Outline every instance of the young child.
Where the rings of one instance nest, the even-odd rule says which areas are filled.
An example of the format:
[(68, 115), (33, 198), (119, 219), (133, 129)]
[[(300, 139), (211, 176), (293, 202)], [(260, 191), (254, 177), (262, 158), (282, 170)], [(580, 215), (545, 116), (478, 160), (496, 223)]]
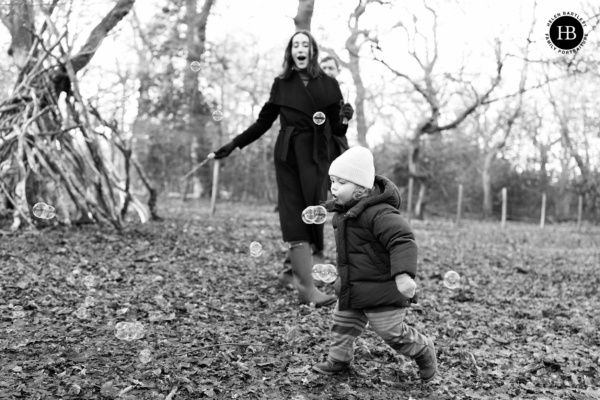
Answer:
[(437, 363), (433, 341), (404, 323), (405, 308), (409, 306), (416, 289), (416, 284), (413, 279), (416, 274), (418, 248), (412, 231), (408, 223), (398, 212), (401, 202), (398, 188), (387, 178), (375, 174), (373, 156), (369, 150), (360, 146), (351, 148), (331, 163), (329, 173), (332, 183), (331, 189), (334, 199), (326, 203), (327, 210), (334, 213), (333, 222), (337, 251), (337, 268), (339, 277), (334, 286), (338, 299), (334, 312), (331, 333), (331, 344), (327, 361), (312, 366), (314, 371), (329, 375), (342, 372), (349, 368), (354, 355), (354, 342), (369, 322), (374, 331), (391, 347), (399, 353), (415, 360), (419, 368), (419, 374), (422, 381), (432, 380), (437, 372)]

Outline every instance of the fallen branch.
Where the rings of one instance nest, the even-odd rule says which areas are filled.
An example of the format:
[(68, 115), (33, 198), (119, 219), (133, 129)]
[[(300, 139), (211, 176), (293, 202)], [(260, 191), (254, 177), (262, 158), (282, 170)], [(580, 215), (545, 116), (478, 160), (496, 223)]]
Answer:
[(227, 345), (246, 346), (268, 346), (267, 344), (253, 343), (220, 343), (218, 344), (211, 345), (207, 346), (204, 346), (198, 349), (178, 354), (176, 354), (176, 356), (180, 356), (189, 354), (209, 348), (210, 348)]

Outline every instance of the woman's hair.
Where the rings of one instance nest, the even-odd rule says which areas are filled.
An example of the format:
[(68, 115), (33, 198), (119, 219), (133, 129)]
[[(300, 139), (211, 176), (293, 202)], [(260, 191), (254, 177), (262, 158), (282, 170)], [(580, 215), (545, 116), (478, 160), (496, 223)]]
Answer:
[(309, 59), (306, 71), (310, 78), (316, 78), (324, 73), (319, 64), (319, 50), (318, 45), (310, 32), (305, 30), (300, 30), (295, 32), (290, 39), (284, 53), (283, 70), (279, 76), (283, 79), (289, 79), (292, 75), (295, 65), (293, 60), (291, 51), (292, 49), (292, 43), (295, 36), (299, 34), (303, 34), (307, 36), (309, 40)]
[(352, 194), (352, 198), (355, 200), (360, 200), (360, 199), (368, 197), (371, 193), (372, 189), (369, 189), (365, 187), (359, 186), (354, 190)]
[(328, 61), (333, 60), (339, 72), (340, 68), (340, 64), (337, 58), (329, 55), (327, 56), (325, 56), (322, 60), (321, 58), (320, 64), (321, 64)]

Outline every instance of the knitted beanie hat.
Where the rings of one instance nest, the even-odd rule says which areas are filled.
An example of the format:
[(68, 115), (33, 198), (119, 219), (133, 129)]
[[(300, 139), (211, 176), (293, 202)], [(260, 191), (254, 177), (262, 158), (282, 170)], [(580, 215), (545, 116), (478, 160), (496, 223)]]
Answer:
[(329, 171), (329, 175), (344, 179), (357, 185), (370, 189), (374, 186), (375, 172), (373, 157), (372, 153), (366, 147), (356, 146), (347, 150), (332, 162)]

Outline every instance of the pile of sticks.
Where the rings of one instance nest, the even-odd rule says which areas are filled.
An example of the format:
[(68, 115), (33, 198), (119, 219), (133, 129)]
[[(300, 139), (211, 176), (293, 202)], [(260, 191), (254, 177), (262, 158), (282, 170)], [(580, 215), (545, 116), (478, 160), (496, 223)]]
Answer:
[[(105, 121), (91, 105), (85, 105), (79, 92), (77, 79), (65, 39), (66, 32), (59, 34), (47, 15), (47, 19), (39, 32), (35, 33), (35, 40), (25, 67), (20, 72), (11, 95), (0, 103), (0, 192), (14, 207), (12, 230), (18, 229), (25, 223), (34, 226), (30, 207), (37, 201), (56, 201), (58, 216), (66, 225), (71, 223), (68, 204), (77, 210), (79, 221), (96, 222), (113, 225), (117, 230), (122, 227), (127, 208), (131, 206), (137, 211), (143, 223), (150, 218), (158, 219), (156, 212), (156, 193), (139, 164), (132, 155), (130, 141), (121, 134), (116, 124)], [(149, 191), (150, 199), (146, 208), (130, 191), (130, 175), (129, 171), (131, 164), (136, 168), (139, 177)], [(116, 169), (105, 150), (107, 147), (120, 150), (125, 160), (125, 168)], [(46, 43), (42, 36), (47, 26), (54, 32), (46, 37), (54, 39), (53, 43)]]

